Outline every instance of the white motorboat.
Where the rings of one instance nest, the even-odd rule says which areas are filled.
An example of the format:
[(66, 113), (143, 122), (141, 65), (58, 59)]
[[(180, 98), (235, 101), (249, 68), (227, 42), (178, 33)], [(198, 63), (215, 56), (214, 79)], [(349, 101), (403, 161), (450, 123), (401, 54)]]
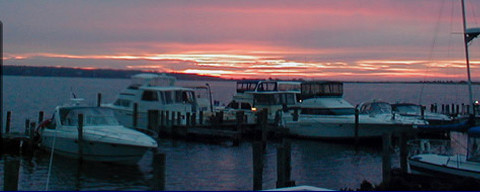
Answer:
[(411, 129), (416, 125), (425, 125), (426, 121), (415, 118), (407, 118), (394, 115), (389, 104), (381, 102), (375, 102), (363, 103), (360, 107), (360, 112), (358, 116), (358, 123), (356, 123), (355, 107), (343, 99), (343, 84), (340, 82), (316, 81), (318, 82), (306, 82), (302, 84), (302, 90), (303, 100), (299, 107), (300, 113), (290, 111), (282, 113), (280, 125), (289, 129), (289, 133), (296, 136), (313, 138), (330, 139), (342, 139), (365, 138), (381, 137), (385, 133), (391, 133), (406, 129)]
[[(75, 158), (79, 158), (81, 153), (83, 159), (91, 161), (110, 162), (126, 164), (133, 164), (139, 161), (147, 150), (157, 148), (157, 143), (155, 140), (141, 132), (121, 126), (115, 118), (112, 110), (104, 107), (86, 107), (75, 105), (77, 106), (60, 106), (56, 107), (53, 117), (43, 122), (37, 131), (40, 141), (40, 147), (60, 155)], [(83, 114), (83, 129), (82, 133), (83, 137), (81, 148), (79, 146), (79, 114)]]
[[(468, 129), (467, 155), (460, 153), (453, 155), (447, 155), (435, 152), (430, 152), (419, 154), (415, 154), (409, 157), (408, 162), (411, 173), (420, 173), (425, 174), (434, 173), (437, 177), (441, 175), (452, 175), (456, 177), (469, 177), (477, 179), (480, 179), (480, 153), (478, 145), (480, 144), (480, 127), (469, 126), (473, 128)], [(466, 25), (465, 10), (465, 2), (462, 0), (462, 8), (463, 30), (467, 72), (468, 82), (469, 102), (474, 105), (472, 91), (470, 69), (469, 54), (468, 47), (472, 40), (480, 35), (480, 28), (473, 28), (467, 29)], [(470, 119), (471, 124), (475, 124), (473, 119)], [(475, 116), (471, 113), (469, 117), (473, 118)]]
[[(121, 124), (130, 128), (143, 129), (147, 129), (148, 121), (148, 110), (168, 111), (170, 113), (181, 113), (181, 123), (186, 125), (186, 117), (187, 113), (191, 114), (203, 111), (205, 118), (209, 116), (211, 106), (206, 102), (198, 103), (195, 93), (196, 89), (177, 86), (175, 86), (176, 79), (172, 76), (153, 74), (138, 74), (131, 77), (132, 81), (130, 85), (118, 95), (114, 103), (101, 105), (113, 109), (116, 117)], [(135, 102), (137, 105), (137, 125), (134, 127), (133, 115)]]
[(404, 116), (411, 117), (415, 117), (420, 119), (424, 119), (429, 122), (430, 125), (443, 124), (449, 124), (453, 122), (453, 118), (444, 114), (430, 112), (425, 110), (423, 106), (415, 104), (409, 103), (394, 103), (396, 104), (392, 104), (392, 108), (393, 112), (399, 115)]
[[(477, 179), (480, 179), (480, 127), (473, 127), (468, 130), (467, 154), (453, 154), (447, 150), (445, 150), (440, 153), (440, 151), (427, 150), (422, 153), (411, 156), (408, 160), (410, 171), (411, 173), (433, 175), (437, 177), (442, 176), (446, 177), (450, 176), (457, 177), (469, 177)], [(426, 139), (424, 142), (424, 146), (431, 146)]]
[(267, 117), (270, 122), (274, 122), (277, 112), (285, 107), (289, 108), (294, 107), (298, 104), (297, 96), (300, 92), (300, 81), (263, 80), (260, 81), (256, 80), (245, 80), (241, 81), (237, 81), (236, 93), (233, 97), (231, 102), (223, 110), (227, 118), (234, 118), (236, 112), (243, 111), (247, 117), (248, 124), (255, 124), (255, 114), (257, 111), (266, 110), (268, 111)]

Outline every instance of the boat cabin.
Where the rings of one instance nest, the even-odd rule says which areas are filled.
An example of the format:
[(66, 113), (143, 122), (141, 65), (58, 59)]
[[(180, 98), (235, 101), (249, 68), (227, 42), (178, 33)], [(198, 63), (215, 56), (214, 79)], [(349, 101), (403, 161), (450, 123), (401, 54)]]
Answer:
[(115, 117), (113, 110), (103, 107), (85, 107), (75, 106), (73, 107), (58, 107), (55, 111), (51, 119), (44, 122), (45, 124), (39, 126), (44, 127), (48, 129), (56, 129), (57, 125), (64, 126), (78, 126), (78, 115), (83, 113), (83, 126), (106, 126), (119, 125), (119, 123)]
[(422, 107), (421, 105), (406, 103), (399, 103), (395, 104), (391, 104), (392, 110), (401, 115), (408, 116), (419, 116), (421, 115)]

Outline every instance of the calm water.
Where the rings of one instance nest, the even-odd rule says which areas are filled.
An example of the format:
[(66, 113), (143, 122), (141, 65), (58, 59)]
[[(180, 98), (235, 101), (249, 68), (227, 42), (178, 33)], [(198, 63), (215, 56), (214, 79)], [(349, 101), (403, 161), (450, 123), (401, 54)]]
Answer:
[[(162, 139), (159, 143), (159, 151), (165, 153), (167, 158), (166, 183), (166, 190), (251, 190), (253, 185), (252, 158), (251, 143), (242, 142), (239, 147)], [(377, 184), (381, 181), (381, 149), (364, 147), (357, 149), (353, 146), (312, 141), (292, 140), (292, 179), (299, 185), (311, 185), (335, 189), (348, 188), (357, 188), (364, 179)], [(4, 81), (4, 103), (3, 112), (12, 111), (12, 125), (15, 131), (22, 131), (25, 119), (37, 119), (38, 111), (43, 110), (48, 117), (56, 105), (68, 102), (72, 91), (79, 97), (84, 98), (87, 104), (95, 105), (97, 93), (102, 93), (104, 103), (112, 102), (116, 95), (130, 82), (126, 79), (96, 79), (5, 76)], [(137, 166), (120, 166), (98, 163), (85, 163), (80, 170), (75, 161), (58, 156), (54, 157), (49, 187), (50, 190), (148, 190), (152, 176), (152, 153), (148, 152)], [(390, 102), (409, 102), (426, 104), (437, 103), (467, 103), (466, 85), (383, 84), (345, 84), (345, 98), (353, 104), (373, 99), (379, 99)], [(48, 154), (38, 153), (31, 159), (22, 158), (19, 190), (44, 190), (46, 186), (49, 161)], [(179, 85), (211, 85), (214, 99), (226, 104), (235, 91), (235, 82), (178, 81)], [(274, 188), (276, 180), (276, 143), (268, 143), (264, 172), (264, 188)], [(0, 162), (0, 173), (3, 178), (3, 158)], [(474, 86), (474, 93), (480, 93), (480, 86)], [(394, 164), (398, 164), (398, 159), (394, 159)], [(4, 188), (2, 178), (0, 187)]]

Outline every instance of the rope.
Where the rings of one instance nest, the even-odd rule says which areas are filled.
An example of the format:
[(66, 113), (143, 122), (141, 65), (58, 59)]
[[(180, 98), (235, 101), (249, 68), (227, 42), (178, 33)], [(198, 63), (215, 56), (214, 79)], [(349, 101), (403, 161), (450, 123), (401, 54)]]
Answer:
[(57, 131), (56, 129), (55, 132), (53, 140), (51, 152), (50, 156), (49, 165), (47, 176), (46, 188), (45, 191), (49, 191), (49, 183), (51, 174), (51, 170), (53, 163), (53, 156), (55, 147)]

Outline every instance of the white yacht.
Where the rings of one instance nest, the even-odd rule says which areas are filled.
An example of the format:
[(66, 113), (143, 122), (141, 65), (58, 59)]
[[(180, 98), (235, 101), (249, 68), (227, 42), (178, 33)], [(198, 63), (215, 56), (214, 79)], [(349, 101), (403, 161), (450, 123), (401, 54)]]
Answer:
[(289, 129), (290, 134), (297, 136), (303, 137), (327, 139), (344, 139), (363, 138), (380, 137), (385, 133), (391, 133), (403, 129), (411, 129), (415, 125), (423, 125), (427, 123), (424, 120), (407, 118), (396, 116), (392, 113), (390, 105), (381, 105), (384, 103), (365, 103), (360, 106), (360, 112), (358, 116), (358, 124), (356, 124), (355, 107), (343, 99), (343, 83), (339, 82), (320, 81), (302, 82), (302, 91), (301, 95), (302, 101), (299, 106), (299, 109), (293, 112), (291, 110), (282, 114), (280, 125)]
[[(122, 125), (132, 128), (143, 129), (147, 129), (148, 121), (148, 110), (155, 110), (181, 113), (181, 123), (186, 125), (186, 117), (187, 113), (192, 114), (201, 111), (206, 113), (210, 113), (210, 105), (205, 102), (198, 103), (198, 98), (196, 98), (195, 93), (196, 89), (177, 86), (175, 86), (176, 79), (171, 76), (154, 74), (150, 74), (138, 74), (131, 77), (132, 81), (130, 85), (118, 95), (114, 103), (102, 105), (104, 106), (113, 109), (117, 118)], [(134, 104), (137, 103), (137, 123), (136, 127), (133, 127), (133, 120)], [(210, 115), (206, 114), (203, 116), (206, 117)]]
[[(145, 134), (135, 130), (127, 128), (119, 124), (115, 118), (112, 110), (107, 108), (101, 107), (65, 106), (57, 106), (52, 118), (45, 121), (39, 126), (37, 133), (40, 139), (40, 147), (60, 155), (74, 158), (78, 158), (82, 153), (82, 158), (90, 161), (111, 162), (125, 164), (135, 164), (141, 159), (147, 150), (157, 148), (157, 142), (153, 139)], [(81, 149), (79, 147), (79, 118), (79, 114), (83, 114), (83, 145)]]
[(402, 116), (413, 117), (419, 118), (420, 119), (424, 119), (429, 122), (430, 125), (444, 124), (448, 124), (452, 123), (454, 119), (451, 117), (444, 114), (430, 112), (425, 110), (423, 106), (415, 104), (409, 103), (394, 103), (396, 104), (392, 104), (392, 108), (393, 112)]
[(275, 119), (277, 112), (282, 109), (286, 108), (295, 107), (298, 103), (297, 95), (300, 93), (300, 81), (265, 80), (245, 80), (237, 82), (236, 94), (233, 96), (232, 100), (223, 111), (228, 115), (225, 117), (235, 117), (235, 113), (238, 111), (243, 111), (248, 117), (248, 124), (255, 124), (255, 112), (266, 109), (268, 112), (268, 120), (272, 123)]

